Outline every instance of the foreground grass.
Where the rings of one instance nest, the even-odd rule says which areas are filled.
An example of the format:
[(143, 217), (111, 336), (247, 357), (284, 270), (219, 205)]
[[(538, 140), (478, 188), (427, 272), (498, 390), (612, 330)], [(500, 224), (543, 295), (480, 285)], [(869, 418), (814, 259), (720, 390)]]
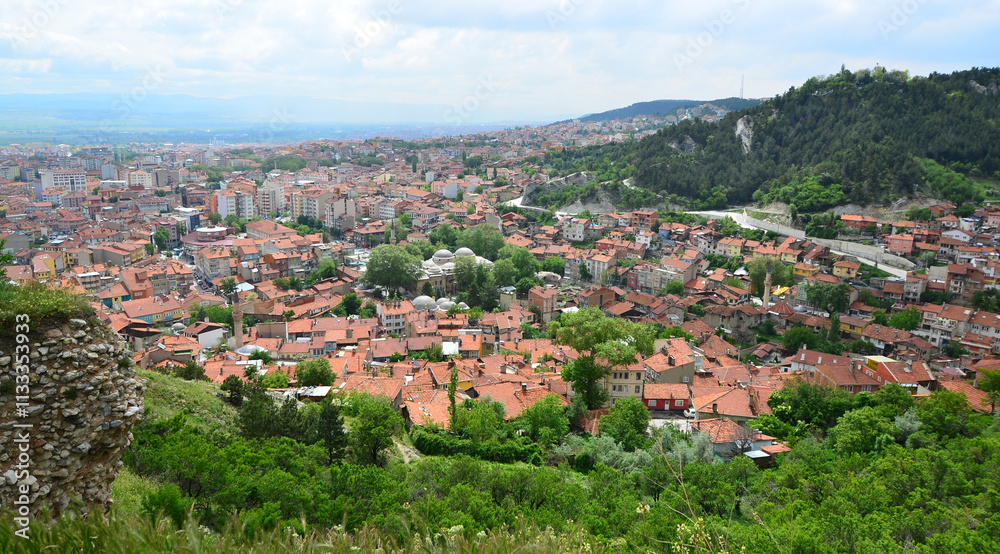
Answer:
[(131, 515), (140, 513), (142, 497), (156, 491), (160, 485), (155, 480), (139, 476), (132, 472), (129, 468), (125, 467), (118, 474), (112, 485), (112, 498), (115, 510), (121, 515)]
[(221, 430), (229, 431), (236, 423), (236, 409), (214, 396), (221, 391), (218, 385), (207, 381), (190, 381), (148, 370), (138, 369), (137, 376), (147, 380), (147, 389), (144, 396), (146, 413), (144, 418), (149, 421), (168, 419), (180, 413), (187, 415), (189, 421), (196, 426), (208, 431)]
[(510, 528), (468, 536), (460, 526), (429, 535), (413, 534), (401, 540), (386, 535), (372, 528), (366, 528), (351, 534), (334, 531), (309, 533), (303, 537), (283, 528), (249, 537), (237, 523), (232, 523), (218, 534), (192, 524), (178, 530), (166, 519), (154, 520), (148, 517), (120, 515), (117, 509), (106, 520), (100, 516), (80, 517), (66, 516), (55, 522), (33, 522), (30, 528), (30, 537), (27, 541), (13, 534), (14, 524), (7, 516), (0, 517), (0, 552), (7, 554), (37, 554), (53, 552), (134, 553), (170, 552), (181, 554), (228, 553), (341, 552), (504, 553), (523, 551), (545, 553), (592, 552), (611, 552), (617, 550), (595, 540), (578, 527), (565, 534), (556, 534), (549, 529), (540, 529), (520, 521)]

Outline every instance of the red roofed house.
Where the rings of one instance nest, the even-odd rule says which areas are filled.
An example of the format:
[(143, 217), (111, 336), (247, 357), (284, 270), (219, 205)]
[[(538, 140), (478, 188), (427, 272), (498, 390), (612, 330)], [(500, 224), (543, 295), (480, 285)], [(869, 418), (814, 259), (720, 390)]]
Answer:
[(740, 454), (762, 449), (775, 443), (775, 438), (764, 434), (757, 430), (740, 424), (728, 418), (708, 419), (692, 423), (693, 432), (701, 434), (707, 434), (714, 446), (715, 454), (723, 458), (730, 459)]
[(537, 309), (541, 317), (543, 322), (547, 323), (555, 318), (555, 304), (558, 293), (557, 289), (536, 286), (529, 290), (528, 296), (529, 302), (529, 308)]
[(648, 383), (644, 385), (643, 396), (643, 403), (651, 410), (665, 410), (680, 411), (688, 409), (691, 404), (691, 394), (689, 386), (685, 384), (661, 383)]
[(903, 256), (912, 254), (914, 240), (913, 235), (907, 234), (902, 235), (890, 235), (887, 239), (887, 246), (890, 252), (894, 254)]

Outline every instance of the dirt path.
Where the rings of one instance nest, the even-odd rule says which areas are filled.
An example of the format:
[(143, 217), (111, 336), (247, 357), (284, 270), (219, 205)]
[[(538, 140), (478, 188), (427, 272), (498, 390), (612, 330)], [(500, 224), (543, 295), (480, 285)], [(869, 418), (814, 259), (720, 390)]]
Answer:
[(393, 439), (396, 445), (403, 458), (404, 462), (408, 464), (412, 460), (417, 460), (421, 458), (421, 454), (412, 447), (402, 443), (397, 439)]

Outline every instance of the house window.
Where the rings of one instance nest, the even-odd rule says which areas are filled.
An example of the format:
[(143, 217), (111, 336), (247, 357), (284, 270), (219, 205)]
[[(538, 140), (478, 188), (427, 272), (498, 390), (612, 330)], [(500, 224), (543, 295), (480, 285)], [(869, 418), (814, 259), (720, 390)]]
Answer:
[(684, 400), (678, 399), (676, 400), (674, 400), (674, 407), (677, 408), (682, 408), (684, 405)]
[(648, 406), (651, 407), (655, 407), (656, 405), (656, 401), (654, 400), (648, 400)]
[(688, 376), (683, 376), (682, 379), (682, 383), (689, 383), (690, 379), (690, 377)]
[(641, 380), (641, 374), (638, 372), (637, 371), (635, 379), (637, 380)]
[(640, 392), (640, 386), (638, 385), (637, 384), (634, 388), (634, 392), (635, 394), (639, 394)]

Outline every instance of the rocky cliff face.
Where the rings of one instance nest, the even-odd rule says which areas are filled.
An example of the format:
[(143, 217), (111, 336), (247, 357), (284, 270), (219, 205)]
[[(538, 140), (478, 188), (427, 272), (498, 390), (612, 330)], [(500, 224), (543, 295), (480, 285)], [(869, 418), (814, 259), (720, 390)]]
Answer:
[[(96, 322), (73, 319), (63, 323), (31, 322), (32, 334), (28, 343), (28, 391), (16, 389), (16, 375), (23, 360), (13, 330), (0, 330), (0, 500), (0, 505), (11, 508), (27, 486), (30, 491), (30, 512), (37, 515), (45, 508), (54, 516), (70, 508), (85, 512), (95, 509), (106, 510), (110, 507), (111, 486), (122, 465), (121, 458), (132, 438), (130, 430), (143, 414), (144, 380), (137, 379), (129, 348), (110, 329)], [(24, 392), (28, 395), (26, 408), (17, 404)]]
[(753, 137), (753, 120), (748, 116), (742, 116), (737, 122), (735, 132), (740, 141), (741, 146), (745, 154), (749, 153), (752, 145)]

